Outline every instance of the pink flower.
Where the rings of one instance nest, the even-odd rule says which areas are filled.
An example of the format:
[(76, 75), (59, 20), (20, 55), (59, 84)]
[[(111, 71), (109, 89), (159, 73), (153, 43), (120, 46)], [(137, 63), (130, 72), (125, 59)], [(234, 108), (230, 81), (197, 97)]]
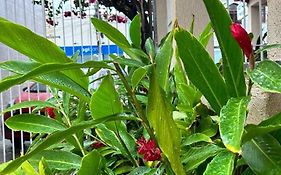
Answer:
[(64, 12), (64, 17), (70, 17), (71, 15), (71, 11), (68, 11)]
[(245, 29), (239, 24), (237, 23), (232, 23), (230, 27), (231, 32), (234, 38), (238, 43), (241, 48), (248, 59), (250, 59), (252, 55), (253, 51), (253, 50), (250, 37), (249, 36)]
[(147, 142), (143, 136), (137, 140), (138, 148), (138, 154), (145, 156), (143, 157), (144, 161), (153, 161), (160, 160), (161, 158), (161, 152), (159, 148), (157, 146), (155, 141), (150, 139)]
[(52, 118), (55, 118), (55, 115), (54, 108), (48, 107), (46, 109), (47, 114)]

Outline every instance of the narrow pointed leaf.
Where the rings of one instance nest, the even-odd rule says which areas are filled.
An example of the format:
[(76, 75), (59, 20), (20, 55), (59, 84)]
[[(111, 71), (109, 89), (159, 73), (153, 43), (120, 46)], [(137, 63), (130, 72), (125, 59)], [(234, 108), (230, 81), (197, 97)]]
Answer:
[(170, 105), (167, 101), (163, 91), (160, 87), (157, 80), (154, 67), (152, 67), (152, 72), (150, 78), (150, 84), (148, 100), (147, 114), (150, 125), (152, 126), (155, 132), (156, 136), (159, 146), (163, 153), (168, 159), (174, 172), (178, 175), (184, 175), (185, 173), (182, 166), (180, 158), (180, 134), (178, 129), (173, 119), (172, 114), (172, 109)]
[(272, 61), (267, 60), (259, 63), (257, 67), (252, 71), (249, 71), (248, 73), (250, 77), (253, 82), (264, 90), (264, 91), (276, 93), (281, 93), (281, 66), (276, 63)]
[(21, 167), (26, 174), (31, 175), (39, 175), (37, 172), (28, 161), (25, 161), (21, 166)]
[(221, 151), (225, 149), (223, 149), (217, 146), (211, 144), (201, 147), (194, 147), (190, 149), (187, 153), (182, 156), (183, 160), (182, 161), (184, 164), (186, 168), (185, 170), (188, 171), (190, 171), (196, 168), (197, 167), (207, 159), (214, 156)]
[(132, 43), (135, 47), (140, 48), (141, 46), (141, 19), (140, 14), (139, 14), (135, 16), (130, 25), (130, 40), (131, 38)]
[(216, 112), (219, 113), (220, 109), (226, 104), (228, 96), (225, 83), (216, 66), (208, 53), (202, 45), (193, 35), (186, 31), (182, 29), (177, 29), (175, 34), (175, 38), (177, 42), (179, 54), (182, 60), (187, 74), (189, 79), (202, 93)]
[(205, 47), (207, 46), (214, 33), (212, 30), (213, 28), (212, 29), (212, 25), (210, 22), (205, 28), (201, 34), (200, 33), (199, 39), (200, 43)]
[[(43, 63), (68, 63), (73, 61), (66, 56), (64, 52), (57, 46), (53, 43), (47, 39), (40, 36), (34, 33), (30, 30), (20, 25), (11, 22), (6, 19), (0, 18), (0, 42), (1, 42), (34, 60)], [(70, 78), (84, 88), (88, 88), (88, 81), (87, 77), (84, 77), (84, 73), (80, 70), (69, 70), (64, 72)]]
[(241, 151), (241, 141), (244, 130), (244, 126), (245, 124), (247, 107), (249, 100), (248, 98), (231, 98), (228, 102), (222, 109), (220, 115), (220, 122), (219, 127), (222, 140), (227, 149), (228, 149), (234, 153), (240, 153)]
[(263, 135), (265, 136), (257, 137), (255, 138), (250, 141), (245, 143), (242, 147), (242, 155), (245, 161), (254, 172), (258, 175), (276, 175), (280, 174), (281, 170), (281, 151), (280, 153), (281, 148), (280, 143), (274, 138), (270, 135)]
[(44, 158), (48, 164), (50, 169), (63, 170), (71, 170), (80, 168), (80, 165), (82, 158), (79, 156), (70, 152), (65, 151), (49, 150), (45, 150), (35, 155), (31, 158), (28, 160), (32, 163), (34, 163), (37, 165), (41, 160), (44, 156)]
[(131, 79), (132, 85), (132, 89), (135, 89), (137, 86), (145, 76), (147, 72), (147, 70), (145, 69), (146, 68), (140, 67), (139, 68), (135, 70), (132, 76), (132, 81)]
[(232, 175), (233, 173), (234, 165), (235, 155), (232, 153), (225, 151), (220, 153), (215, 157), (214, 157), (212, 161), (208, 164), (206, 171), (205, 170), (204, 175)]
[(168, 81), (170, 69), (170, 66), (173, 53), (173, 48), (172, 44), (173, 38), (173, 33), (171, 32), (166, 39), (163, 44), (158, 51), (155, 58), (156, 66), (156, 73), (157, 79), (161, 88), (166, 92), (168, 87)]
[(246, 95), (246, 88), (244, 74), (243, 66), (243, 62), (244, 58), (241, 50), (238, 44), (233, 37), (230, 31), (230, 26), (232, 22), (230, 17), (226, 9), (220, 0), (203, 0), (205, 4), (207, 10), (214, 30), (216, 34), (220, 47), (222, 53), (223, 63), (223, 70), (228, 92), (231, 97), (242, 97)]
[(184, 142), (181, 144), (185, 146), (190, 145), (194, 143), (201, 142), (207, 142), (211, 143), (212, 142), (211, 138), (204, 134), (200, 133), (197, 133), (193, 134), (189, 136), (186, 137)]
[(281, 48), (281, 44), (270, 44), (272, 45), (268, 45), (264, 46), (261, 48), (255, 51), (255, 54), (259, 54), (261, 52), (272, 49)]
[(33, 107), (37, 107), (41, 108), (48, 107), (56, 108), (57, 107), (53, 104), (49, 102), (45, 101), (27, 101), (19, 103), (12, 105), (12, 106), (5, 109), (2, 113), (5, 113), (9, 111), (25, 108)]
[(5, 123), (10, 129), (17, 130), (17, 131), (20, 130), (28, 132), (37, 133), (51, 133), (57, 131), (66, 129), (66, 127), (57, 121), (53, 119), (43, 116), (35, 114), (23, 114), (19, 115), (16, 115), (9, 118)]

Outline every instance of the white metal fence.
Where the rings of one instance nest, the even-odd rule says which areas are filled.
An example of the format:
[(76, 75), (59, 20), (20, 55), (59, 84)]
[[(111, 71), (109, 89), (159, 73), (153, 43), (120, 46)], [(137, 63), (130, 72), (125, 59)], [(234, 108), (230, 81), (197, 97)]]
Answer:
[[(87, 7), (81, 12), (82, 6), (81, 0), (77, 8), (72, 0), (64, 0), (66, 3), (60, 7), (61, 0), (49, 0), (47, 6), (44, 0), (0, 0), (0, 16), (21, 24), (27, 27), (34, 32), (43, 36), (54, 42), (64, 50), (68, 56), (72, 55), (78, 50), (80, 51), (79, 62), (84, 62), (88, 60), (97, 60), (108, 59), (108, 55), (113, 53), (122, 55), (122, 51), (104, 36), (95, 30), (90, 21), (90, 17), (95, 16), (110, 21), (113, 26), (117, 28), (126, 36), (128, 36), (129, 22), (125, 16), (114, 9), (100, 6), (96, 0), (95, 3), (89, 3)], [(267, 8), (264, 0), (258, 0), (249, 6), (249, 11), (245, 0), (238, 1), (222, 0), (231, 13), (234, 13), (235, 19), (241, 22), (250, 32), (253, 28), (253, 25), (257, 25), (259, 29), (254, 31), (256, 37), (253, 42), (257, 46), (266, 44), (266, 37), (258, 43), (258, 36), (265, 36), (266, 30), (266, 20)], [(19, 152), (24, 152), (26, 148), (24, 144), (29, 142), (24, 139), (25, 134), (21, 132), (19, 138), (17, 133), (11, 131), (11, 137), (7, 138), (7, 131), (4, 126), (4, 116), (2, 113), (1, 118), (0, 151), (0, 161), (5, 162), (12, 159), (15, 159)], [(28, 82), (22, 85), (19, 85), (0, 94), (0, 112), (4, 110), (9, 105), (13, 105), (15, 99), (22, 100), (23, 89), (27, 87), (26, 93), (29, 94), (27, 100), (34, 98), (31, 93), (30, 87), (33, 82)], [(11, 60), (22, 60), (28, 58), (5, 46), (0, 44), (0, 61)], [(215, 42), (215, 58), (220, 59), (220, 52), (217, 42)], [(0, 69), (0, 80), (11, 74)], [(257, 10), (258, 16), (250, 16), (248, 12)], [(34, 90), (41, 94), (38, 84)], [(20, 110), (19, 113), (27, 112)], [(56, 9), (51, 12), (50, 9)], [(95, 2), (90, 0), (87, 2)], [(36, 96), (40, 100), (40, 96)], [(12, 111), (11, 115), (15, 114)]]

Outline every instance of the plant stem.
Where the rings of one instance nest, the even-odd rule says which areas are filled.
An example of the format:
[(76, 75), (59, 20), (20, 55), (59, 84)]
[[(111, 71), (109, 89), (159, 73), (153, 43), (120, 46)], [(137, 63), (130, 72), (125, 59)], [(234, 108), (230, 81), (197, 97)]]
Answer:
[[(64, 111), (62, 106), (58, 99), (58, 96), (54, 95), (55, 98), (58, 104), (59, 109), (63, 116), (65, 118), (69, 128), (72, 125), (68, 117)], [(80, 150), (84, 157), (86, 154), (86, 152), (82, 146), (76, 134), (73, 134), (73, 136)]]
[(131, 99), (131, 101), (136, 111), (137, 116), (142, 120), (143, 121), (141, 121), (143, 125), (148, 132), (151, 138), (155, 140), (155, 137), (152, 130), (149, 125), (149, 123), (146, 117), (141, 108), (141, 106), (139, 102), (136, 97), (135, 92), (132, 90), (127, 81), (118, 63), (114, 62), (114, 67), (115, 65), (116, 71), (117, 73), (124, 85)]

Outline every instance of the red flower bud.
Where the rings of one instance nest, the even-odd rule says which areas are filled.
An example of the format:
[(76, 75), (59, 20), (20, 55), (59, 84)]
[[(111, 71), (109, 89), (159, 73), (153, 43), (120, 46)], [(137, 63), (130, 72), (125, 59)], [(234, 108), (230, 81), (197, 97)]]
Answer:
[(253, 50), (250, 37), (249, 36), (245, 29), (239, 24), (237, 23), (232, 23), (230, 27), (231, 32), (234, 38), (238, 43), (240, 47), (243, 51), (247, 58), (250, 59), (251, 56), (253, 52)]
[(96, 149), (106, 146), (102, 143), (103, 142), (97, 141), (95, 142), (91, 145), (94, 149)]
[(49, 107), (45, 109), (47, 110), (46, 111), (48, 115), (52, 118), (55, 118), (55, 115), (54, 108)]

